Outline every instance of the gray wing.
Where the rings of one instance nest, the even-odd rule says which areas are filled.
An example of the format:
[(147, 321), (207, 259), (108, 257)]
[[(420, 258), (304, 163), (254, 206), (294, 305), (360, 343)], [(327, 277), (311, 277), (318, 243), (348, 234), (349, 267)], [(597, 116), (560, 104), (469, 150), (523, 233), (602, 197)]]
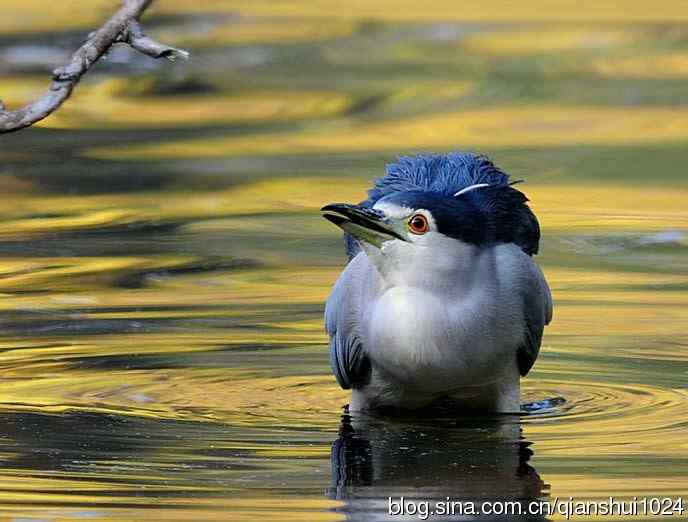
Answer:
[(358, 384), (363, 384), (368, 381), (371, 370), (370, 361), (365, 352), (360, 335), (360, 324), (363, 287), (366, 279), (361, 266), (361, 253), (349, 263), (340, 277), (327, 301), (325, 309), (325, 327), (330, 339), (330, 364), (333, 372), (338, 382), (343, 389), (349, 389)]
[(531, 283), (525, 295), (524, 309), (525, 313), (526, 330), (523, 345), (517, 350), (517, 361), (520, 374), (525, 377), (533, 365), (539, 353), (544, 327), (552, 320), (553, 309), (551, 293), (543, 274), (535, 262), (532, 262), (532, 272)]

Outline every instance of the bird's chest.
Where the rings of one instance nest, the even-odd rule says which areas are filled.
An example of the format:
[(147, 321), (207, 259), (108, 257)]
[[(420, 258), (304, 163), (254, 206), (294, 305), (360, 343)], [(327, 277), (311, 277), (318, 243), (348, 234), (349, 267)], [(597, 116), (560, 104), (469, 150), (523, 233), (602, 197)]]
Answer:
[(491, 371), (499, 349), (490, 330), (491, 317), (489, 311), (476, 302), (473, 307), (470, 302), (456, 302), (450, 299), (440, 298), (427, 291), (413, 287), (393, 287), (384, 292), (367, 310), (365, 340), (369, 355), (378, 366), (399, 381), (425, 389), (429, 388), (446, 389), (449, 382), (456, 384), (458, 379), (465, 384), (472, 380), (483, 382), (489, 377), (483, 374)]

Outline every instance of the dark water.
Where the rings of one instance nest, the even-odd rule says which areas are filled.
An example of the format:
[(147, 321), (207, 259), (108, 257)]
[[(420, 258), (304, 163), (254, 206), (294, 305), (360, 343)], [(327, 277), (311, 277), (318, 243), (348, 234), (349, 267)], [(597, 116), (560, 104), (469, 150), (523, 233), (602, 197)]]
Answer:
[[(40, 127), (0, 138), (0, 518), (10, 520), (419, 520), (419, 516), (388, 516), (388, 498), (478, 500), (596, 499), (688, 496), (688, 262), (688, 26), (681, 22), (637, 21), (637, 2), (629, 2), (627, 17), (611, 22), (603, 9), (575, 21), (548, 22), (541, 12), (531, 24), (507, 9), (498, 23), (478, 10), (465, 20), (451, 7), (445, 21), (416, 8), (400, 22), (386, 3), (358, 6), (362, 14), (318, 16), (311, 4), (265, 4), (160, 2), (148, 21), (152, 34), (194, 53), (189, 63), (154, 63), (120, 48), (88, 78), (65, 108)], [(321, 315), (323, 303), (345, 260), (338, 234), (316, 211), (325, 202), (361, 200), (369, 183), (397, 153), (458, 148), (484, 151), (524, 184), (544, 231), (540, 261), (555, 294), (555, 320), (546, 332), (540, 359), (524, 383), (524, 402), (534, 403), (523, 416), (492, 419), (349, 419), (340, 417), (347, 398), (329, 374)], [(103, 2), (81, 12), (70, 1), (48, 18), (38, 3), (8, 1), (0, 28), (0, 96), (9, 106), (30, 98), (45, 86), (46, 73), (108, 9)]]

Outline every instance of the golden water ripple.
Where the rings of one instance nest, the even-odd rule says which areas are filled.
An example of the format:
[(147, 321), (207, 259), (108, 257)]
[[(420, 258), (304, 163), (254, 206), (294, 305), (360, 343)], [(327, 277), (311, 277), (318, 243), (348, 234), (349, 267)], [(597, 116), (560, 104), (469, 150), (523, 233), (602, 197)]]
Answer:
[[(436, 492), (441, 481), (451, 496), (460, 496), (464, 485), (494, 496), (525, 485), (530, 496), (685, 496), (688, 324), (688, 196), (684, 176), (687, 136), (684, 7), (674, 0), (649, 8), (645, 2), (604, 0), (582, 10), (576, 2), (388, 2), (167, 0), (156, 2), (143, 23), (153, 37), (192, 50), (192, 61), (170, 65), (118, 50), (91, 72), (62, 110), (40, 127), (2, 138), (0, 154), (0, 519), (81, 520), (340, 520), (352, 512), (364, 516), (412, 483), (415, 491)], [(470, 147), (487, 153), (522, 184), (543, 227), (540, 262), (554, 293), (555, 311), (536, 364), (522, 385), (530, 413), (505, 419), (430, 418), (348, 425), (339, 418), (348, 396), (330, 375), (322, 306), (345, 261), (339, 232), (319, 217), (318, 208), (331, 201), (361, 201), (369, 184), (397, 154)], [(10, 107), (27, 102), (46, 87), (50, 61), (73, 48), (114, 7), (111, 1), (3, 2), (0, 96)], [(364, 502), (324, 496), (347, 491), (335, 478), (343, 470)]]
[(180, 126), (234, 125), (265, 122), (277, 123), (302, 120), (310, 118), (323, 118), (343, 113), (352, 107), (355, 101), (350, 95), (334, 92), (266, 91), (258, 93), (254, 90), (226, 95), (200, 95), (186, 94), (161, 97), (149, 95), (131, 96), (126, 93), (130, 89), (125, 81), (107, 81), (95, 86), (79, 89), (77, 103), (72, 103), (39, 125), (48, 128), (114, 129), (151, 128), (172, 128)]
[[(268, 425), (297, 430), (301, 429), (334, 431), (348, 394), (336, 387), (330, 375), (267, 377), (250, 370), (178, 369), (105, 372), (71, 370), (67, 376), (60, 376), (60, 367), (56, 366), (53, 374), (38, 380), (25, 380), (10, 377), (0, 389), (3, 400), (3, 411), (33, 411), (37, 408), (46, 413), (71, 413), (81, 411), (92, 413), (134, 415), (142, 418), (216, 422), (236, 427), (258, 428)], [(688, 395), (685, 389), (670, 389), (647, 385), (585, 381), (581, 374), (575, 381), (552, 379), (551, 370), (546, 369), (537, 380), (525, 380), (524, 401), (539, 400), (552, 397), (563, 397), (566, 403), (551, 410), (526, 416), (524, 420), (528, 436), (538, 441), (537, 449), (542, 455), (583, 456), (593, 451), (596, 455), (652, 454), (658, 457), (684, 455), (688, 450), (684, 435), (686, 422), (682, 414), (688, 406)], [(288, 446), (281, 448), (248, 443), (245, 448), (264, 457), (298, 455), (325, 456), (326, 448), (315, 446), (310, 449)], [(571, 429), (576, 431), (577, 444), (570, 445)]]
[(230, 0), (207, 0), (200, 5), (192, 7), (182, 0), (169, 0), (161, 9), (168, 11), (189, 10), (196, 11), (202, 9), (213, 12), (226, 6), (248, 15), (303, 17), (321, 18), (324, 13), (333, 18), (354, 18), (409, 21), (414, 20), (437, 21), (440, 12), (442, 20), (485, 21), (548, 21), (556, 20), (573, 21), (639, 21), (637, 22), (680, 20), (687, 16), (684, 4), (679, 0), (664, 0), (657, 2), (654, 9), (648, 11), (647, 4), (639, 0), (626, 0), (621, 8), (616, 0), (599, 0), (592, 9), (581, 10), (578, 3), (569, 1), (549, 2), (538, 0), (524, 4), (515, 4), (507, 0), (470, 1), (459, 5), (447, 0), (435, 0), (421, 5), (410, 0), (395, 1), (391, 0), (379, 0), (374, 2), (356, 1), (346, 5), (334, 0)]
[[(551, 412), (525, 418), (527, 436), (544, 441), (538, 444), (538, 452), (552, 452), (568, 456), (589, 454), (592, 450), (596, 455), (648, 454), (669, 456), (685, 453), (688, 449), (688, 442), (685, 438), (686, 421), (681, 412), (688, 408), (688, 394), (685, 389), (668, 389), (656, 386), (586, 382), (582, 376), (574, 382), (551, 381), (546, 378), (538, 380), (536, 384), (526, 383), (525, 398), (562, 397), (566, 399), (566, 403)], [(576, 430), (577, 444), (571, 445), (570, 439), (572, 429)]]
[[(243, 231), (247, 234), (258, 232), (257, 227), (270, 227), (278, 234), (321, 232), (330, 235), (332, 226), (319, 219), (318, 210), (322, 204), (331, 201), (360, 201), (371, 179), (332, 177), (325, 181), (317, 178), (300, 177), (289, 180), (266, 180), (221, 190), (205, 191), (173, 191), (163, 194), (140, 193), (131, 195), (60, 196), (48, 195), (26, 195), (19, 200), (11, 195), (0, 198), (4, 207), (0, 228), (0, 238), (38, 237), (59, 232), (99, 230), (106, 232), (128, 227), (134, 230), (150, 227), (188, 223), (188, 230), (200, 232), (214, 229)], [(645, 187), (639, 199), (637, 189), (606, 184), (591, 186), (564, 183), (555, 185), (532, 184), (523, 188), (542, 224), (549, 231), (630, 231), (683, 230), (688, 228), (688, 211), (683, 203), (688, 193), (685, 189), (672, 187)], [(296, 228), (280, 227), (280, 222), (257, 221), (250, 216), (271, 212), (283, 213), (282, 219), (288, 219), (290, 214), (299, 214), (309, 219), (301, 219)], [(42, 212), (46, 205), (60, 208), (59, 215), (45, 216)]]
[(521, 55), (527, 53), (555, 53), (575, 49), (606, 49), (625, 46), (638, 37), (629, 31), (618, 30), (603, 30), (591, 28), (580, 28), (572, 29), (564, 27), (557, 27), (556, 29), (532, 30), (507, 32), (481, 33), (467, 37), (462, 44), (469, 50), (486, 52), (494, 54)]
[(688, 54), (680, 51), (675, 51), (657, 55), (626, 57), (601, 59), (593, 63), (593, 70), (601, 76), (613, 78), (675, 79), (676, 78), (688, 78)]
[(348, 20), (310, 19), (300, 20), (298, 24), (285, 24), (283, 20), (266, 19), (253, 17), (239, 18), (230, 16), (228, 21), (221, 21), (211, 24), (205, 24), (200, 27), (186, 28), (182, 25), (171, 29), (156, 30), (156, 37), (161, 40), (177, 47), (184, 48), (190, 47), (199, 48), (232, 45), (309, 43), (345, 37), (350, 36), (357, 28), (357, 23)]
[(321, 128), (273, 135), (268, 140), (262, 135), (197, 139), (122, 147), (102, 147), (84, 150), (84, 156), (102, 159), (119, 160), (130, 159), (143, 160), (197, 157), (226, 157), (246, 155), (285, 155), (311, 153), (332, 153), (405, 150), (452, 149), (459, 143), (468, 148), (491, 148), (568, 145), (645, 145), (664, 142), (685, 142), (688, 138), (688, 112), (681, 108), (663, 107), (654, 108), (572, 107), (534, 105), (529, 107), (515, 106), (441, 113), (381, 122), (363, 123), (344, 121), (329, 128)]
[[(648, 10), (646, 3), (636, 0), (627, 0), (620, 9), (617, 0), (599, 0), (593, 9), (581, 10), (579, 4), (572, 2), (548, 2), (539, 0), (520, 5), (504, 0), (473, 1), (458, 5), (447, 0), (435, 0), (422, 6), (409, 0), (402, 1), (380, 0), (373, 2), (357, 2), (346, 6), (333, 0), (321, 0), (317, 1), (301, 0), (295, 2), (290, 0), (269, 1), (263, 0), (205, 0), (201, 2), (189, 3), (182, 0), (168, 0), (155, 6), (150, 14), (208, 13), (213, 14), (238, 12), (244, 15), (254, 16), (306, 18), (322, 19), (325, 12), (330, 19), (371, 19), (391, 21), (437, 21), (438, 13), (442, 13), (442, 20), (494, 22), (496, 12), (500, 21), (572, 21), (655, 22), (678, 21), (688, 18), (684, 4), (679, 0), (663, 0), (655, 4), (653, 9)], [(6, 32), (44, 31), (57, 29), (92, 28), (101, 21), (103, 12), (111, 10), (111, 2), (104, 0), (93, 0), (86, 5), (80, 0), (64, 0), (56, 9), (47, 9), (41, 0), (11, 1), (5, 5), (6, 11), (0, 31)]]

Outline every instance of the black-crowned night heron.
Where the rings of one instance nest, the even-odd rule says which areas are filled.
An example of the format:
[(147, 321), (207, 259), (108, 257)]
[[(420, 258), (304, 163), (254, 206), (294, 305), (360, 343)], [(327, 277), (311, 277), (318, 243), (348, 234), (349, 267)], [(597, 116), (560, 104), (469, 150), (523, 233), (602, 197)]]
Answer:
[(366, 200), (359, 205), (331, 204), (322, 208), (323, 216), (344, 230), (350, 260), (335, 285), (326, 305), (325, 321), (330, 340), (330, 362), (341, 388), (352, 389), (350, 411), (387, 407), (416, 410), (446, 396), (461, 409), (485, 412), (519, 412), (520, 378), (528, 373), (538, 354), (545, 325), (552, 319), (552, 298), (542, 272), (531, 257), (538, 252), (540, 233), (537, 219), (527, 205), (527, 198), (513, 186), (513, 182), (486, 157), (467, 153), (402, 157), (398, 162), (387, 166), (386, 175), (376, 181)]

